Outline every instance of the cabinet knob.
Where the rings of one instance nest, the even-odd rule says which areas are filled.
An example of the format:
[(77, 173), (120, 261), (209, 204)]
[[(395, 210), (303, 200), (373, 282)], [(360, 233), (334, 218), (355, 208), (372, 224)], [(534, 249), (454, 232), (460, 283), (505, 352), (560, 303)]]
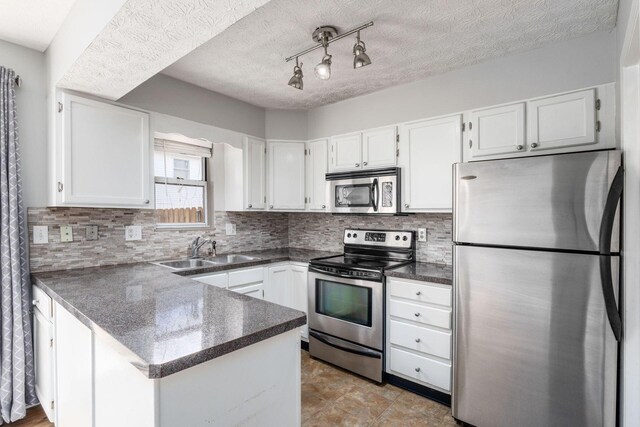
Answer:
[(516, 149), (519, 151), (523, 150), (524, 146), (523, 148), (523, 145), (518, 145), (517, 144)]
[(150, 200), (146, 200), (145, 199), (144, 204), (149, 204), (150, 202)]
[(355, 167), (359, 167), (361, 165), (359, 163), (355, 163)]
[(39, 300), (38, 299), (34, 299), (33, 301), (32, 299), (32, 305), (36, 306), (37, 305), (39, 304)]
[(409, 208), (409, 204), (405, 204), (404, 206), (405, 208)]
[(538, 143), (531, 143), (531, 148), (536, 148), (540, 145)]
[(63, 190), (63, 184), (60, 182), (57, 183), (57, 188), (58, 192), (62, 192)]
[(273, 205), (270, 205), (269, 208), (272, 209), (273, 207)]
[(326, 205), (323, 204), (322, 207), (324, 210), (326, 207)]
[(369, 163), (365, 161), (366, 162), (363, 162), (364, 167), (365, 166)]
[(413, 314), (416, 316), (414, 317), (418, 317), (421, 315), (419, 314), (421, 313), (417, 312)]
[(250, 204), (249, 203), (248, 208), (252, 208), (252, 204)]
[(422, 294), (421, 291), (417, 291), (416, 294), (416, 296), (420, 296)]
[(421, 339), (420, 338), (416, 338), (415, 341), (416, 343), (420, 343)]
[(420, 367), (416, 367), (415, 370), (416, 372), (420, 372), (421, 368), (420, 370)]

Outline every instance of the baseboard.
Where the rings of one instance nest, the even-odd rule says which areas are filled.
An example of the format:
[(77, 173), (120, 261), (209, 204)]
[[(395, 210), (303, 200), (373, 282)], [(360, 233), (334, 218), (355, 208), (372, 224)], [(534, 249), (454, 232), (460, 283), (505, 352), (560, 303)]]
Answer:
[(451, 405), (451, 397), (450, 395), (410, 381), (408, 380), (391, 374), (385, 373), (386, 380), (388, 383), (412, 392), (419, 395), (450, 407)]
[(301, 340), (301, 349), (307, 351), (309, 351), (309, 343), (303, 340)]

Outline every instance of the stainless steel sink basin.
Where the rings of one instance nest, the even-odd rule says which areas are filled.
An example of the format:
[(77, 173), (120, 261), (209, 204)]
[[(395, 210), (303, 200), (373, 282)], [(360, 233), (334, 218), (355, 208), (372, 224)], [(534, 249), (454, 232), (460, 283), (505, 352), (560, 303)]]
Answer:
[(260, 258), (243, 255), (236, 255), (232, 254), (230, 255), (222, 255), (211, 258), (212, 262), (220, 264), (229, 264), (246, 262), (256, 260)]
[(176, 260), (160, 262), (155, 263), (155, 264), (176, 270), (180, 270), (196, 268), (201, 268), (215, 265), (220, 263), (202, 259), (184, 259), (182, 260)]

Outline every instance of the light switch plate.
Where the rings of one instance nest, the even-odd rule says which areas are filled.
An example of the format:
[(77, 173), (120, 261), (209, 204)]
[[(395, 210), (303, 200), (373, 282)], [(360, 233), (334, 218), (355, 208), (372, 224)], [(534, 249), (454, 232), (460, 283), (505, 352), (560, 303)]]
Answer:
[(36, 244), (47, 244), (48, 242), (48, 226), (34, 226), (33, 229), (33, 243)]
[(236, 235), (236, 224), (227, 223), (226, 226), (226, 235)]
[(418, 241), (422, 242), (426, 242), (427, 240), (427, 229), (425, 228), (418, 228)]
[(133, 241), (142, 240), (142, 235), (141, 226), (126, 226), (125, 229), (125, 240), (128, 241)]
[(85, 231), (85, 238), (87, 241), (98, 240), (98, 226), (86, 226)]
[(61, 236), (60, 241), (64, 243), (69, 242), (73, 242), (73, 236), (72, 227), (70, 226), (60, 226), (60, 234)]

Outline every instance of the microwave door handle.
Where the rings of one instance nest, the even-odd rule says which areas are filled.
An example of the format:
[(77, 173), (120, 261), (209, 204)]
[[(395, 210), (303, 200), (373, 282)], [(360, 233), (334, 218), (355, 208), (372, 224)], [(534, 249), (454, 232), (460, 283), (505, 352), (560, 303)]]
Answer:
[(371, 195), (373, 207), (374, 211), (377, 212), (378, 210), (378, 201), (379, 196), (378, 179), (374, 177), (373, 183), (371, 189)]

